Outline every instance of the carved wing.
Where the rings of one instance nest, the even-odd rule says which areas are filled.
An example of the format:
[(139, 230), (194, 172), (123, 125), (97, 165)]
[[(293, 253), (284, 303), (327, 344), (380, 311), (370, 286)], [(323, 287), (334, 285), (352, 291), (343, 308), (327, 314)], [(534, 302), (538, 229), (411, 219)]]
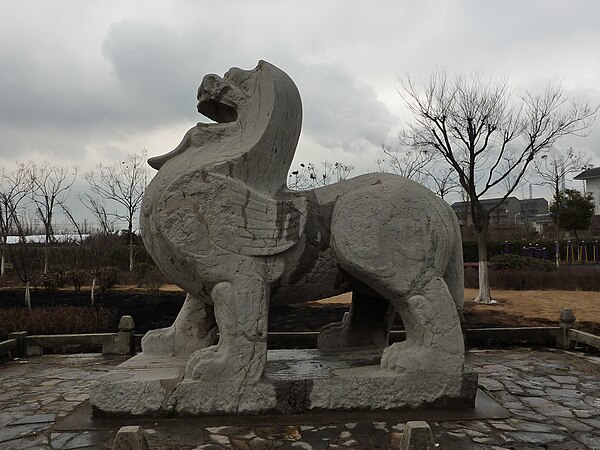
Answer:
[(302, 235), (306, 221), (306, 197), (293, 197), (289, 199), (275, 199), (255, 191), (236, 179), (219, 175), (196, 172), (188, 177), (186, 181), (178, 184), (177, 193), (173, 192), (168, 202), (173, 208), (166, 205), (164, 212), (179, 210), (184, 206), (189, 213), (184, 220), (188, 221), (188, 228), (203, 229), (201, 240), (205, 242), (192, 242), (201, 237), (198, 233), (186, 233), (190, 237), (195, 236), (189, 244), (189, 251), (198, 244), (205, 248), (208, 243), (237, 254), (259, 256), (273, 255), (283, 252), (296, 244)]

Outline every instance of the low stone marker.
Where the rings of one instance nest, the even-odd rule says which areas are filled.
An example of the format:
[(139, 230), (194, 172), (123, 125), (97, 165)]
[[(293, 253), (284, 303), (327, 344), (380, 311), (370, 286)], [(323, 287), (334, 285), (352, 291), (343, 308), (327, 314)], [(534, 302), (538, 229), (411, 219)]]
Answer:
[(17, 341), (16, 348), (15, 356), (20, 357), (24, 357), (26, 354), (26, 348), (25, 339), (27, 336), (27, 331), (21, 332), (13, 332), (8, 334), (8, 339), (14, 339)]
[(399, 449), (400, 450), (432, 450), (436, 448), (436, 445), (434, 441), (432, 431), (426, 421), (411, 421), (406, 423)]
[(112, 449), (115, 450), (148, 450), (149, 447), (142, 428), (139, 426), (123, 426), (118, 430)]
[(571, 308), (563, 308), (560, 313), (559, 325), (560, 329), (560, 334), (557, 339), (557, 347), (564, 349), (569, 349), (571, 342), (571, 338), (568, 332), (575, 327), (576, 323), (576, 317)]
[(135, 352), (133, 340), (133, 334), (135, 327), (134, 319), (129, 314), (121, 317), (118, 328), (119, 330), (116, 336), (110, 338), (110, 339), (103, 343), (102, 350), (102, 354), (117, 354), (124, 355), (131, 354)]

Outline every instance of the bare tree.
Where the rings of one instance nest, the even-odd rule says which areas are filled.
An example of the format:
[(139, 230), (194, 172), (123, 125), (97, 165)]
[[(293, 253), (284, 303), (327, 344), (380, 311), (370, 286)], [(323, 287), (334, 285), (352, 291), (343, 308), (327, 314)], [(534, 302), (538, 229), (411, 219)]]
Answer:
[(5, 262), (8, 237), (12, 227), (15, 223), (15, 219), (14, 212), (18, 210), (19, 204), (31, 193), (32, 187), (29, 175), (29, 166), (24, 163), (17, 163), (16, 167), (10, 171), (5, 170), (4, 168), (0, 169), (0, 231), (2, 243), (0, 258), (0, 277), (3, 277), (5, 273)]
[(148, 172), (146, 162), (147, 152), (143, 149), (140, 153), (128, 154), (126, 159), (110, 166), (99, 164), (96, 169), (86, 173), (85, 177), (88, 182), (93, 193), (106, 200), (116, 203), (120, 209), (111, 214), (118, 219), (127, 221), (127, 225), (129, 248), (129, 270), (133, 270), (134, 260), (134, 232), (133, 228), (134, 220), (141, 205), (143, 195), (148, 182)]
[(381, 147), (386, 156), (382, 159), (377, 160), (378, 167), (383, 172), (392, 172), (418, 182), (426, 186), (438, 195), (443, 199), (449, 192), (457, 192), (461, 189), (456, 172), (450, 168), (439, 166), (439, 154), (426, 148), (420, 150), (399, 146), (394, 150), (388, 145), (383, 144)]
[(427, 169), (434, 161), (435, 153), (429, 149), (425, 148), (421, 149), (416, 149), (409, 147), (398, 146), (393, 150), (389, 145), (383, 144), (381, 148), (386, 157), (377, 161), (379, 169), (383, 172), (387, 172), (391, 171), (406, 178), (411, 179), (415, 181), (420, 182), (425, 174)]
[(24, 298), (26, 307), (31, 311), (31, 304), (30, 285), (34, 264), (29, 245), (27, 239), (28, 231), (25, 225), (25, 220), (19, 216), (16, 208), (12, 207), (9, 213), (16, 230), (19, 240), (16, 244), (12, 244), (8, 247), (14, 269), (18, 276), (25, 286), (25, 291)]
[(293, 190), (310, 189), (325, 186), (334, 183), (346, 180), (350, 174), (354, 170), (354, 166), (345, 164), (339, 162), (331, 163), (326, 161), (321, 163), (322, 168), (318, 168), (314, 163), (300, 164), (300, 168), (290, 172), (288, 186)]
[(442, 199), (444, 199), (446, 195), (452, 192), (460, 192), (460, 184), (456, 172), (451, 168), (442, 168), (437, 165), (424, 168), (424, 173), (423, 182)]
[[(449, 78), (444, 70), (437, 70), (422, 89), (417, 87), (410, 77), (401, 81), (401, 94), (413, 116), (413, 120), (402, 135), (404, 143), (416, 149), (429, 149), (437, 151), (457, 174), (458, 179), (468, 198), (470, 216), (478, 237), (479, 269), (479, 295), (475, 300), (484, 303), (493, 303), (489, 283), (486, 245), (487, 241), (490, 213), (499, 207), (518, 185), (534, 159), (565, 135), (582, 135), (593, 122), (597, 109), (585, 103), (574, 103), (568, 104), (560, 86), (548, 86), (540, 93), (528, 93), (514, 100), (506, 78), (496, 81), (484, 81), (478, 73), (469, 77), (459, 74)], [(499, 188), (506, 178), (512, 180), (510, 185), (496, 202), (484, 208), (481, 198)]]
[[(590, 162), (590, 158), (584, 153), (580, 151), (576, 151), (570, 148), (566, 151), (562, 151), (553, 146), (547, 153), (542, 155), (534, 160), (534, 169), (535, 173), (541, 180), (540, 184), (552, 186), (555, 201), (556, 219), (555, 264), (557, 268), (560, 266), (560, 226), (559, 222), (561, 206), (561, 183), (564, 183), (566, 176), (576, 171), (585, 170)], [(566, 187), (562, 185), (562, 191)]]
[(77, 175), (77, 167), (72, 167), (74, 168), (46, 163), (39, 167), (32, 165), (29, 172), (31, 182), (33, 186), (32, 197), (36, 207), (36, 212), (44, 227), (45, 236), (44, 255), (44, 275), (48, 270), (48, 250), (49, 242), (54, 238), (53, 221), (55, 209), (59, 204), (65, 202), (76, 179)]
[(81, 198), (82, 202), (93, 214), (100, 226), (99, 230), (92, 233), (86, 240), (86, 245), (88, 245), (94, 262), (92, 270), (92, 282), (90, 294), (91, 305), (95, 304), (95, 289), (103, 258), (109, 245), (109, 236), (114, 233), (115, 225), (115, 220), (111, 219), (111, 215), (107, 213), (105, 205), (102, 201), (85, 193)]

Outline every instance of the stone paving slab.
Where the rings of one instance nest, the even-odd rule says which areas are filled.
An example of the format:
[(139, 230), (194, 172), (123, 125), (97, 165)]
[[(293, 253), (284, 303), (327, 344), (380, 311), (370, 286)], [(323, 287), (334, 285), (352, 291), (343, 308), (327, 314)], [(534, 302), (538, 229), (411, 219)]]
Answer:
[[(466, 360), (479, 373), (480, 387), (508, 411), (508, 416), (483, 419), (437, 419), (429, 422), (439, 449), (523, 449), (528, 448), (567, 449), (600, 449), (600, 358), (556, 350), (513, 349), (470, 351)], [(0, 361), (0, 449), (93, 449), (110, 448), (118, 429), (123, 423), (115, 424), (115, 428), (68, 430), (61, 426), (66, 416), (81, 407), (81, 402), (86, 399), (90, 383), (122, 362), (123, 358), (110, 358), (97, 354), (51, 355), (22, 360)], [(390, 442), (398, 442), (406, 421), (412, 418), (383, 413), (376, 417), (369, 414), (354, 414), (351, 420), (328, 421), (324, 416), (317, 423), (309, 417), (295, 416), (290, 423), (261, 423), (245, 424), (234, 418), (221, 418), (221, 425), (194, 426), (191, 421), (172, 422), (155, 419), (145, 424), (145, 432), (151, 449), (363, 449), (390, 448)]]

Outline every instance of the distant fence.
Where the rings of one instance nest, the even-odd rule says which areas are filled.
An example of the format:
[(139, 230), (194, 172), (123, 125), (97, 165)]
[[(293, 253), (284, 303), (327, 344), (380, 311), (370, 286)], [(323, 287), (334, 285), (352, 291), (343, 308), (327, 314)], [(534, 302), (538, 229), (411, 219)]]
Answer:
[[(134, 323), (131, 316), (123, 316), (119, 324), (119, 333), (103, 333), (56, 335), (38, 335), (28, 336), (26, 332), (9, 333), (7, 340), (0, 342), (0, 356), (16, 357), (37, 356), (42, 355), (45, 349), (54, 353), (69, 351), (75, 352), (92, 348), (101, 349), (103, 354), (115, 354), (122, 355), (133, 354), (141, 349), (141, 339), (143, 335), (134, 333)], [(576, 343), (600, 350), (600, 336), (576, 330), (576, 319), (571, 309), (562, 309), (559, 320), (559, 326), (555, 327), (489, 328), (465, 329), (465, 343), (468, 348), (486, 347), (500, 345), (540, 345), (553, 346), (564, 349), (569, 349)], [(319, 332), (268, 332), (268, 348), (316, 348)], [(403, 341), (406, 336), (404, 331), (393, 331), (390, 335), (390, 343)]]

